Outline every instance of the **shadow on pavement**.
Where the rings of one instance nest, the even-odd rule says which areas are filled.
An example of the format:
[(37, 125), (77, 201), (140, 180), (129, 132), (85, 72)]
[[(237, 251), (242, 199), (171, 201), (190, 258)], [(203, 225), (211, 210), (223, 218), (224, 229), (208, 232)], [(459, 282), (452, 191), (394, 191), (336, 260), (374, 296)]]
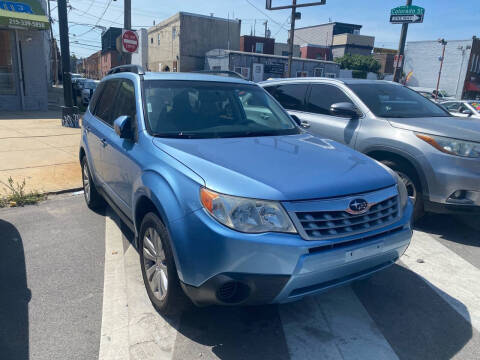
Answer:
[(478, 234), (478, 231), (473, 228), (462, 223), (459, 218), (451, 215), (433, 214), (427, 214), (416, 223), (415, 229), (428, 233), (438, 235), (443, 239), (465, 245), (480, 247), (480, 238)]
[[(467, 344), (474, 334), (471, 324), (451, 306), (429, 285), (419, 276), (408, 269), (396, 264), (368, 280), (354, 283), (352, 287), (375, 323), (400, 359), (450, 359), (461, 350), (468, 346), (474, 347), (474, 344)], [(463, 304), (455, 300), (462, 311), (468, 318), (468, 311)]]
[(5, 111), (0, 114), (0, 120), (11, 120), (46, 119), (61, 119), (61, 110), (54, 110), (50, 111), (35, 111), (13, 112)]
[(29, 359), (29, 329), (28, 304), (31, 298), (31, 294), (27, 286), (25, 258), (22, 239), (17, 229), (10, 223), (0, 219), (0, 358), (7, 359), (25, 360)]

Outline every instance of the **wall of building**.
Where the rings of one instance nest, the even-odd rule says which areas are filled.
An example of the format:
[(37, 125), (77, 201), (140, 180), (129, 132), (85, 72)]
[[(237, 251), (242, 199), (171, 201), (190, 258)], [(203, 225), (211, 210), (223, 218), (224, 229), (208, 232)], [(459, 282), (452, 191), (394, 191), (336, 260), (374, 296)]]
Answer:
[(101, 50), (100, 50), (86, 58), (83, 65), (85, 71), (85, 75), (87, 78), (96, 79), (100, 79), (100, 75), (101, 71), (100, 67), (101, 55)]
[[(274, 47), (274, 55), (281, 56), (288, 56), (289, 49), (289, 45), (286, 43), (279, 43), (275, 42)], [(295, 45), (294, 43), (293, 50), (293, 56), (296, 57), (301, 57), (300, 46), (301, 45)]]
[(379, 63), (381, 67), (380, 68), (379, 73), (384, 74), (393, 74), (394, 70), (393, 61), (394, 63), (394, 56), (396, 56), (392, 53), (373, 53), (372, 56)]
[(180, 18), (179, 14), (177, 14), (155, 26), (148, 29), (148, 69), (151, 71), (172, 71), (174, 63), (179, 55), (180, 43), (179, 44), (180, 22)]
[(326, 46), (331, 46), (332, 44), (334, 28), (334, 23), (296, 29), (295, 28), (294, 37), (294, 44), (301, 45), (306, 43), (311, 44)]
[(274, 49), (275, 39), (262, 37), (252, 36), (245, 35), (240, 37), (240, 46), (238, 50), (248, 52), (256, 52), (256, 43), (263, 43), (263, 51), (260, 53), (267, 54), (274, 54)]
[(100, 59), (100, 78), (101, 78), (107, 75), (108, 71), (112, 68), (123, 64), (123, 59), (122, 54), (115, 50), (116, 51), (110, 51), (102, 52)]
[(309, 59), (327, 60), (331, 61), (332, 59), (332, 55), (331, 50), (330, 48), (318, 45), (314, 45), (306, 44), (307, 45), (302, 45), (300, 48), (301, 56), (299, 57)]
[[(440, 64), (439, 59), (442, 53), (442, 45), (437, 41), (416, 41), (406, 43), (405, 54), (404, 71), (406, 75), (412, 70), (412, 75), (407, 85), (430, 88), (434, 89), (436, 86)], [(466, 75), (468, 62), (470, 57), (470, 50), (463, 51), (458, 48), (462, 46), (465, 50), (467, 46), (472, 46), (472, 39), (467, 40), (458, 40), (448, 41), (446, 47), (444, 61), (439, 88), (456, 97), (461, 98), (463, 87), (463, 83)]]
[(138, 51), (137, 53), (133, 53), (131, 57), (131, 64), (133, 64), (141, 66), (145, 69), (147, 68), (148, 64), (148, 40), (147, 29), (142, 28), (137, 30), (136, 31), (139, 41)]
[(234, 50), (239, 50), (240, 46), (241, 21), (237, 20), (231, 20), (207, 16), (197, 15), (185, 13), (180, 13), (181, 19), (180, 52), (180, 70), (185, 72), (203, 69), (205, 60), (205, 53), (211, 50), (220, 48)]

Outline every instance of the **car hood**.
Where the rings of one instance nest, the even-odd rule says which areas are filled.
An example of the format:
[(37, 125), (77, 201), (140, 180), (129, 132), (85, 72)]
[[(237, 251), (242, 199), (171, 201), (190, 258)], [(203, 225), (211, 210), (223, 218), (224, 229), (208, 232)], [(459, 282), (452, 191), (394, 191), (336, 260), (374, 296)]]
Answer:
[(476, 119), (469, 119), (451, 116), (453, 117), (410, 118), (391, 118), (387, 119), (392, 126), (399, 128), (427, 134), (442, 136), (464, 140), (471, 141), (480, 141), (480, 120)]
[(221, 193), (252, 198), (275, 200), (297, 200), (327, 198), (367, 192), (390, 186), (395, 183), (393, 176), (375, 161), (364, 155), (334, 141), (321, 139), (307, 134), (285, 136), (257, 137), (210, 139), (176, 139), (156, 138), (152, 141), (156, 146), (190, 168), (203, 178), (207, 187)]

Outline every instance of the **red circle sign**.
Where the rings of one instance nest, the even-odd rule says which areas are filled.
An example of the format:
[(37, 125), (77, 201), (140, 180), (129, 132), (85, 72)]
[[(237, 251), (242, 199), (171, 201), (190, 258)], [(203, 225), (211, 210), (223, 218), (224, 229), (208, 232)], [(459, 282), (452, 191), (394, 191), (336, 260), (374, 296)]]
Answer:
[(138, 42), (139, 44), (138, 38), (136, 32), (129, 30), (124, 30), (123, 34), (122, 35), (122, 44), (124, 51), (132, 53), (136, 52), (138, 47)]

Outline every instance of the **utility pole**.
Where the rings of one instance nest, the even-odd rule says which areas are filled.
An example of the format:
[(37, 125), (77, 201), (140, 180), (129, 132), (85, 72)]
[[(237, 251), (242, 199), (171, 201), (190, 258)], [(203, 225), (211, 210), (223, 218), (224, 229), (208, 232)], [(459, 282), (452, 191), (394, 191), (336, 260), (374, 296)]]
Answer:
[[(131, 0), (124, 0), (124, 29), (131, 30)], [(125, 55), (126, 64), (131, 64), (131, 54), (129, 53), (125, 53), (124, 57)]]
[(264, 29), (264, 37), (267, 38), (268, 36), (267, 37), (268, 33), (268, 22), (266, 19), (265, 22), (263, 24), (265, 28)]
[(292, 0), (292, 5), (276, 6), (272, 6), (272, 0), (266, 0), (266, 10), (272, 10), (291, 9), (291, 23), (289, 41), (289, 48), (288, 65), (287, 76), (291, 78), (292, 64), (293, 51), (294, 39), (294, 35), (296, 15), (296, 9), (300, 7), (306, 7), (320, 5), (325, 5), (326, 0), (322, 0), (308, 3), (297, 4), (297, 0)]
[(443, 65), (445, 52), (446, 44), (447, 46), (447, 40), (446, 42), (444, 38), (438, 40), (438, 42), (443, 46), (441, 60), (440, 58), (441, 64), (440, 62), (440, 67), (437, 80), (435, 96), (435, 101), (437, 101), (439, 88), (440, 79)]
[(57, 60), (57, 56), (54, 37), (53, 34), (53, 23), (52, 19), (51, 14), (50, 0), (47, 0), (48, 14), (49, 21), (50, 25), (51, 51), (51, 54), (53, 62), (51, 69), (53, 77), (53, 81), (55, 85), (58, 85), (58, 73)]
[[(68, 28), (67, 5), (67, 0), (58, 0), (58, 10), (59, 26), (60, 44), (62, 60), (62, 75), (63, 81), (64, 105), (62, 108), (62, 125), (73, 127), (78, 127), (74, 114), (76, 114), (78, 109), (73, 107), (72, 87), (70, 67), (70, 56), (69, 43)], [(72, 122), (72, 118), (75, 120)]]
[[(394, 82), (399, 82), (403, 71), (404, 58), (404, 54), (406, 39), (408, 28), (408, 23), (403, 23), (402, 26), (400, 39), (398, 53), (398, 60), (400, 61), (401, 58), (400, 66), (397, 65), (394, 70), (394, 74), (393, 79)], [(412, 0), (407, 0), (406, 3), (407, 7), (412, 5)]]
[(296, 0), (293, 0), (292, 4), (291, 17), (291, 26), (290, 30), (289, 47), (288, 64), (287, 73), (287, 77), (291, 78), (292, 66), (293, 51), (294, 39), (295, 19), (296, 15)]

